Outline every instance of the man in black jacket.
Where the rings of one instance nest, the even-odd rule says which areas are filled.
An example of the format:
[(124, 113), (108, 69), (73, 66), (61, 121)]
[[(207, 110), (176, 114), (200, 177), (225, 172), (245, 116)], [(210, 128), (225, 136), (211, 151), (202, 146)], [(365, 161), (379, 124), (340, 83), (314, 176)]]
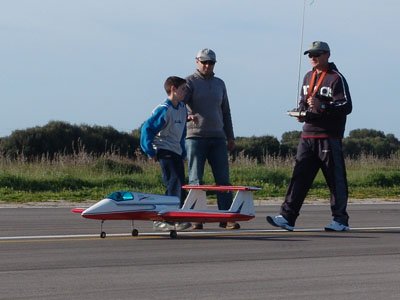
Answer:
[(303, 128), (296, 155), (296, 161), (291, 180), (279, 215), (275, 216), (267, 216), (267, 220), (271, 225), (292, 231), (305, 198), (320, 168), (330, 190), (330, 202), (333, 219), (331, 223), (324, 227), (326, 231), (346, 231), (350, 229), (348, 222), (349, 217), (347, 213), (348, 190), (346, 172), (342, 148), (342, 140), (345, 128), (346, 116), (352, 112), (352, 103), (347, 83), (343, 75), (339, 72), (334, 64), (329, 62), (330, 49), (327, 43), (320, 41), (314, 41), (309, 49), (303, 53), (309, 55), (312, 70), (305, 75), (299, 102), (299, 111), (304, 112), (297, 117), (300, 122), (304, 122)]

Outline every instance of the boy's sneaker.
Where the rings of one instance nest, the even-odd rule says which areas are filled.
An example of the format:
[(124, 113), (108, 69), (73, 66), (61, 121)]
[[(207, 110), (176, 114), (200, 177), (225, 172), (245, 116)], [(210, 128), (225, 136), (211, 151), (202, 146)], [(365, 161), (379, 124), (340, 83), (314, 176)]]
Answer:
[(176, 224), (171, 222), (153, 221), (153, 226), (154, 230), (159, 230), (163, 231), (176, 230), (175, 225)]
[(192, 224), (188, 222), (182, 222), (180, 223), (175, 223), (175, 226), (176, 230), (181, 231), (188, 229), (192, 227)]
[(274, 217), (268, 216), (266, 218), (267, 222), (273, 226), (282, 228), (283, 229), (290, 231), (292, 231), (294, 230), (294, 226), (289, 225), (287, 220), (281, 215), (276, 215), (278, 216), (272, 216)]
[(338, 222), (333, 220), (331, 223), (324, 227), (325, 231), (348, 231), (350, 230), (349, 226), (347, 226)]
[(161, 230), (161, 224), (164, 222), (157, 221), (153, 221), (153, 229), (156, 230)]

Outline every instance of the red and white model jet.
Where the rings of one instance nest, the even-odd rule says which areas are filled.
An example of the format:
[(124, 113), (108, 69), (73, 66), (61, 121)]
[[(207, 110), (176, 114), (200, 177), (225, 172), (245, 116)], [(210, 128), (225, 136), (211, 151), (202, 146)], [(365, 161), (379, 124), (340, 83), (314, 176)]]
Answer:
[[(106, 234), (103, 230), (103, 224), (105, 220), (132, 220), (132, 236), (137, 236), (139, 232), (134, 227), (134, 220), (144, 220), (170, 222), (197, 222), (201, 223), (216, 222), (225, 222), (248, 221), (255, 217), (253, 198), (253, 192), (261, 189), (257, 187), (241, 186), (190, 185), (186, 185), (182, 188), (189, 190), (189, 192), (182, 208), (179, 208), (180, 201), (178, 197), (123, 191), (115, 192), (88, 208), (74, 208), (71, 212), (79, 213), (85, 218), (101, 220), (101, 232), (100, 237), (105, 238)], [(212, 210), (207, 207), (206, 191), (231, 192), (237, 192), (229, 210)], [(170, 238), (177, 238), (177, 228), (170, 230)]]

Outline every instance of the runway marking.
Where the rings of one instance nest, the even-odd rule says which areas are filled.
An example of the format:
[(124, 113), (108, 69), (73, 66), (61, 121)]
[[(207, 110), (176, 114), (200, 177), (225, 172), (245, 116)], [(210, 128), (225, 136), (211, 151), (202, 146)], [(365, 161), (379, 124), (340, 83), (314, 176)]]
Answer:
[[(292, 233), (283, 229), (243, 229), (236, 231), (182, 231), (178, 232), (178, 236), (238, 236), (253, 235), (269, 233), (271, 234), (282, 233), (294, 234), (299, 233), (325, 232), (328, 234), (343, 233), (356, 233), (362, 231), (375, 231), (396, 230), (400, 230), (400, 225), (395, 227), (352, 227), (350, 231), (346, 232), (327, 232), (325, 230), (320, 228), (302, 229), (295, 229)], [(66, 235), (46, 235), (24, 236), (10, 236), (0, 237), (0, 242), (11, 241), (38, 240), (50, 240), (73, 239), (81, 239), (94, 238), (102, 240), (98, 234), (70, 234)], [(139, 236), (133, 236), (127, 233), (109, 233), (105, 239), (109, 237), (116, 237), (145, 238), (169, 237), (169, 231), (167, 232), (139, 232)]]

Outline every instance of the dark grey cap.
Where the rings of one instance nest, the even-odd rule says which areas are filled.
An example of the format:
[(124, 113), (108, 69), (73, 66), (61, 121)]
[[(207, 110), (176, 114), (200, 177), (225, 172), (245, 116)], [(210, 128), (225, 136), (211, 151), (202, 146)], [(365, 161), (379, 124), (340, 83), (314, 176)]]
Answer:
[(216, 62), (216, 55), (214, 51), (210, 49), (206, 48), (201, 50), (197, 53), (196, 59), (198, 59), (200, 61), (212, 61)]
[(330, 52), (330, 50), (329, 46), (326, 42), (318, 41), (314, 41), (311, 45), (309, 49), (308, 50), (304, 52), (304, 56), (305, 55), (309, 53), (323, 53)]

